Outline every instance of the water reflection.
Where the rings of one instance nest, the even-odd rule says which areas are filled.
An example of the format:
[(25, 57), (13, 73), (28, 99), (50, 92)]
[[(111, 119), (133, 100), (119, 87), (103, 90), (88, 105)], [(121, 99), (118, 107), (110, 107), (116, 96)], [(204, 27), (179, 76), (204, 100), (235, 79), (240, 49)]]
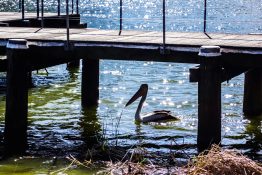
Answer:
[(81, 135), (84, 142), (86, 143), (87, 147), (87, 148), (91, 148), (96, 144), (97, 144), (103, 139), (102, 132), (102, 128), (99, 120), (98, 119), (99, 117), (97, 113), (97, 108), (95, 107), (91, 107), (93, 108), (82, 108), (82, 116), (79, 121), (79, 125), (81, 130)]
[(246, 125), (246, 131), (244, 132), (247, 136), (246, 141), (246, 145), (249, 150), (247, 154), (251, 157), (252, 157), (257, 160), (262, 160), (262, 153), (261, 155), (262, 147), (262, 115), (254, 117), (249, 117), (250, 122)]
[(75, 82), (77, 79), (78, 78), (79, 66), (72, 65), (68, 64), (66, 69), (67, 69), (70, 81), (71, 82)]

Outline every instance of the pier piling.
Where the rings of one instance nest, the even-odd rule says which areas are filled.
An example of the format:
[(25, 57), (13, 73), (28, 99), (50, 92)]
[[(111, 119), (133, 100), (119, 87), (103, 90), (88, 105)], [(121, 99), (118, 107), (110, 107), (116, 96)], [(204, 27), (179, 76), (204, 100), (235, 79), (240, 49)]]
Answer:
[(26, 40), (18, 39), (13, 39), (8, 41), (7, 48), (8, 69), (7, 72), (7, 83), (6, 104), (5, 125), (4, 136), (5, 148), (5, 152), (7, 155), (20, 154), (24, 152), (27, 146), (27, 124), (28, 102), (28, 73), (26, 59), (27, 48), (28, 49)]
[(89, 59), (83, 59), (82, 64), (82, 93), (82, 106), (85, 107), (97, 106), (98, 105), (99, 93), (99, 59), (91, 59), (87, 58)]
[(78, 68), (80, 65), (80, 60), (73, 60), (75, 61), (68, 62), (67, 65), (68, 68)]
[(198, 86), (198, 132), (197, 141), (198, 151), (200, 152), (204, 150), (209, 148), (213, 143), (219, 144), (221, 140), (221, 82), (222, 68), (219, 63), (220, 47), (216, 46), (202, 46), (199, 53), (200, 59), (200, 72)]
[(243, 110), (244, 114), (248, 117), (256, 116), (262, 114), (262, 69), (258, 68), (255, 68), (245, 73), (244, 91)]

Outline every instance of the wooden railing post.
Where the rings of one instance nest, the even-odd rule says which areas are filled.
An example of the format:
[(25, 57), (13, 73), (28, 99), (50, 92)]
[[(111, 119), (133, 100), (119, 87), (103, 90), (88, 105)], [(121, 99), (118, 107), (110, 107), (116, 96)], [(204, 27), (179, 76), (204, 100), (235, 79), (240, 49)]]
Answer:
[(221, 140), (221, 88), (222, 68), (219, 62), (220, 51), (220, 47), (216, 46), (202, 46), (199, 53), (200, 59), (200, 73), (198, 85), (198, 132), (197, 141), (198, 151), (200, 152), (204, 150), (209, 148), (213, 143), (219, 144)]
[(5, 152), (7, 155), (20, 154), (26, 150), (27, 146), (27, 124), (28, 102), (28, 71), (26, 65), (26, 53), (28, 48), (26, 40), (18, 39), (13, 39), (8, 41), (7, 48), (7, 58), (8, 62), (7, 79), (6, 107), (5, 122), (4, 138), (5, 148)]
[(98, 105), (99, 95), (99, 59), (91, 59), (87, 58), (82, 60), (82, 100), (82, 106), (85, 107), (97, 106)]
[(61, 11), (60, 13), (61, 9), (61, 0), (58, 0), (57, 3), (58, 3), (57, 6), (57, 13), (59, 17), (60, 15)]
[(39, 4), (39, 0), (37, 0), (36, 3), (36, 8), (37, 18), (39, 18), (39, 10), (40, 12)]
[(25, 8), (24, 4), (24, 0), (22, 0), (21, 4), (22, 2), (21, 6), (22, 10), (21, 8), (22, 12), (22, 20), (26, 19), (25, 18), (25, 10), (24, 6)]

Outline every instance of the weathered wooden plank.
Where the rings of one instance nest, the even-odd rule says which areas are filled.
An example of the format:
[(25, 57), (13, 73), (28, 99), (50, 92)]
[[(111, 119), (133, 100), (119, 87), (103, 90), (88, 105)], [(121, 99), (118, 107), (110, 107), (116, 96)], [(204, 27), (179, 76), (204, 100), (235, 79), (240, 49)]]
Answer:
[[(166, 32), (166, 44), (173, 45), (199, 46), (204, 45), (215, 45), (231, 47), (252, 48), (262, 48), (262, 35), (248, 35), (226, 34), (208, 34), (213, 39), (209, 39), (205, 34), (201, 33), (194, 33)], [(118, 36), (119, 30), (102, 30), (89, 28), (87, 29), (70, 29), (70, 40), (75, 41), (82, 42), (80, 41), (89, 42), (113, 42), (117, 44), (125, 43), (144, 44), (163, 44), (163, 39), (162, 32), (150, 31), (122, 31), (122, 35)], [(64, 29), (51, 28), (47, 29), (34, 28), (12, 27), (0, 27), (0, 39), (19, 38), (24, 38), (30, 40), (40, 40), (49, 41), (57, 40), (63, 42), (66, 40), (66, 30)]]

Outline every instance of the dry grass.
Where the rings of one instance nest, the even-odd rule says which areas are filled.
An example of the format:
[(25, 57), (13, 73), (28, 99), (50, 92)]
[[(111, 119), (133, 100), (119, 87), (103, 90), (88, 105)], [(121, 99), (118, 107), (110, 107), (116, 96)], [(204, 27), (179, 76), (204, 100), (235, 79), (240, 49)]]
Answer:
[(232, 150), (223, 150), (218, 146), (214, 145), (210, 150), (199, 155), (188, 163), (187, 167), (180, 167), (180, 168), (172, 166), (161, 166), (152, 164), (149, 160), (147, 163), (141, 162), (132, 162), (132, 159), (128, 160), (124, 162), (112, 163), (108, 163), (107, 168), (105, 171), (100, 172), (100, 174), (117, 175), (135, 175), (139, 174), (150, 175), (159, 175), (163, 174), (178, 175), (262, 175), (262, 166), (254, 161)]
[(188, 175), (222, 175), (262, 175), (262, 166), (254, 161), (240, 154), (233, 150), (222, 150), (219, 146), (215, 145), (214, 144), (210, 150), (209, 150), (207, 154), (205, 152), (199, 155), (188, 165), (187, 172)]

